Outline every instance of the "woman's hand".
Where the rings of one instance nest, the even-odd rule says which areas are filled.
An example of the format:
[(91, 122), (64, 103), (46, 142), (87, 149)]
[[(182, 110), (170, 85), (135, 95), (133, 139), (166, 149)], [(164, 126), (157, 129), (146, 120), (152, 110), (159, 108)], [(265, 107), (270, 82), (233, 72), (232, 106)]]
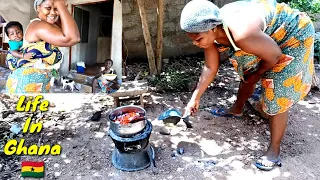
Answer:
[[(61, 3), (62, 6), (66, 6), (64, 7), (68, 8), (68, 4), (67, 4), (66, 0), (55, 0), (54, 3), (57, 8), (58, 8)], [(56, 5), (59, 4), (58, 6)]]
[(187, 105), (185, 109), (184, 115), (185, 113), (186, 112), (190, 112), (192, 116), (196, 114), (195, 113), (198, 111), (199, 105), (199, 100), (191, 99)]
[(66, 0), (54, 0), (54, 3), (55, 5), (60, 3), (66, 6), (67, 4), (66, 5)]
[(70, 13), (66, 7), (66, 0), (54, 0), (54, 6), (58, 11), (60, 21), (53, 25), (46, 22), (40, 21), (35, 21), (31, 23), (26, 33), (26, 41), (33, 42), (44, 41), (55, 46), (62, 47), (69, 47), (74, 45), (80, 42), (80, 33), (77, 25), (73, 17)]

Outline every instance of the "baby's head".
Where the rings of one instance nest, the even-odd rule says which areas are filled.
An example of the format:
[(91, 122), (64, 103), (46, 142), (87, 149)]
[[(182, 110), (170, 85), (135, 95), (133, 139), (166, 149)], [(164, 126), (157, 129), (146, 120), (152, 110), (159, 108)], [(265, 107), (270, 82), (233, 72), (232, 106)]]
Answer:
[(15, 21), (11, 21), (8, 23), (7, 24), (5, 28), (5, 32), (9, 39), (13, 41), (21, 41), (23, 38), (23, 28), (21, 24), (19, 22)]

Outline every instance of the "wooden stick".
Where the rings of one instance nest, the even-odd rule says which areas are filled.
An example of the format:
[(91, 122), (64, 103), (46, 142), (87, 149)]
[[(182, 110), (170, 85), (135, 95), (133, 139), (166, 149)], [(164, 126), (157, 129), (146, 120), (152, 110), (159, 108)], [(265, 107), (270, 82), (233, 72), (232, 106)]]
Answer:
[(151, 75), (157, 74), (157, 70), (155, 60), (154, 52), (152, 47), (151, 36), (150, 34), (148, 25), (147, 20), (145, 9), (142, 0), (137, 0), (137, 4), (138, 4), (141, 21), (142, 25), (143, 33), (145, 41), (146, 49), (148, 58), (149, 68)]
[(159, 74), (161, 73), (162, 65), (162, 57), (163, 39), (163, 33), (164, 9), (164, 0), (158, 0), (158, 5), (157, 22), (157, 34), (156, 51), (156, 59), (157, 73)]

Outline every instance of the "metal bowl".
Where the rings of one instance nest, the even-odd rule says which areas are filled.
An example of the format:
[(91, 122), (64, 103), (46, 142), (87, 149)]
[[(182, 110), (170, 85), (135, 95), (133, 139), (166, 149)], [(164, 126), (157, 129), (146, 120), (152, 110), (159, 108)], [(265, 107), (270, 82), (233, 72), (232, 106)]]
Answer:
[(125, 106), (119, 107), (113, 110), (109, 113), (108, 118), (110, 122), (110, 129), (116, 134), (123, 137), (128, 137), (136, 134), (140, 132), (146, 127), (147, 121), (146, 119), (135, 122), (130, 123), (126, 124), (120, 124), (115, 122), (117, 116), (127, 113), (133, 112), (142, 114), (145, 118), (146, 112), (142, 107), (130, 105), (129, 106)]

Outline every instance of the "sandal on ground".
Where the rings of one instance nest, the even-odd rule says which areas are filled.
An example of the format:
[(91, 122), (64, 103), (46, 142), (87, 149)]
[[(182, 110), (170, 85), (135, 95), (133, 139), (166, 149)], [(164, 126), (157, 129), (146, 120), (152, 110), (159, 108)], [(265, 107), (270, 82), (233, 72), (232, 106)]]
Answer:
[(279, 156), (278, 158), (271, 160), (266, 157), (267, 156), (263, 156), (259, 158), (259, 161), (258, 159), (256, 163), (255, 161), (255, 166), (260, 169), (263, 170), (268, 171), (272, 170), (275, 166), (277, 166), (281, 167), (281, 160)]
[(220, 108), (218, 109), (214, 109), (210, 111), (213, 115), (220, 117), (231, 117), (238, 118), (242, 117), (243, 114), (242, 113), (240, 114), (229, 114), (227, 113), (227, 109)]

